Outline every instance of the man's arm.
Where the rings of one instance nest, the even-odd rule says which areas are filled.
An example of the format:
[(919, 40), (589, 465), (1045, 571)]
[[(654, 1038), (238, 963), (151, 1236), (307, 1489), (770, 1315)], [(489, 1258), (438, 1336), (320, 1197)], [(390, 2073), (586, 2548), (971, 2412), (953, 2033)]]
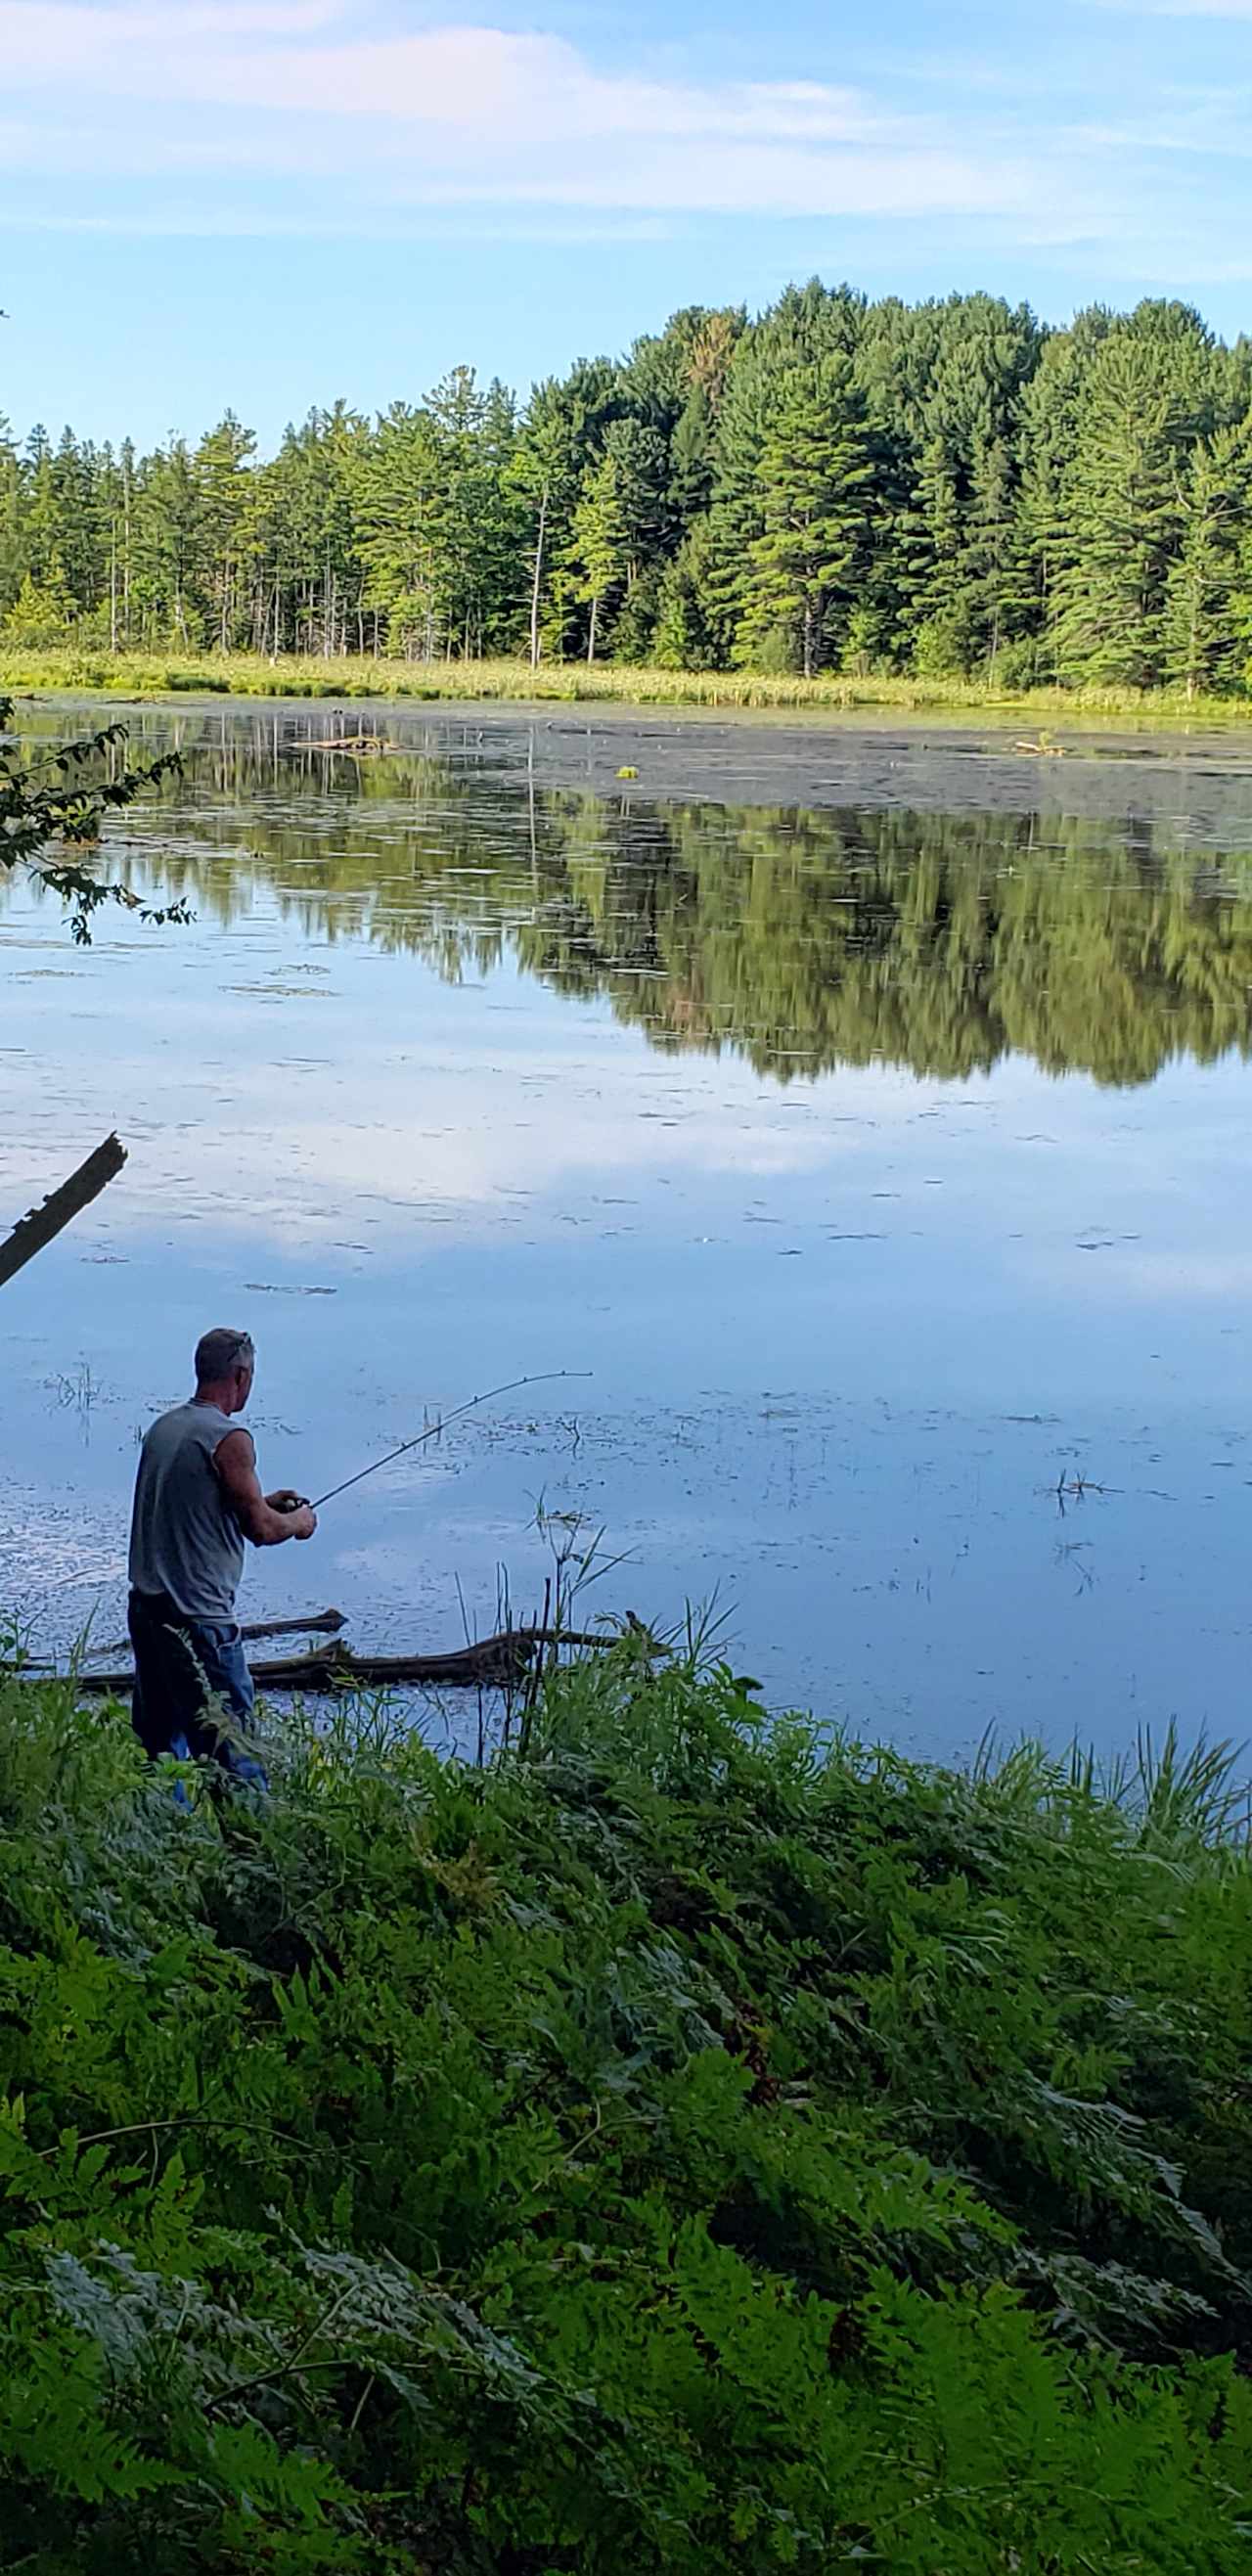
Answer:
[(317, 1528), (316, 1518), (309, 1505), (301, 1503), (291, 1510), (279, 1510), (264, 1496), (257, 1473), (254, 1446), (250, 1434), (241, 1430), (227, 1434), (214, 1454), (213, 1465), (223, 1487), (227, 1501), (246, 1537), (258, 1548), (278, 1546), (290, 1540), (308, 1540)]

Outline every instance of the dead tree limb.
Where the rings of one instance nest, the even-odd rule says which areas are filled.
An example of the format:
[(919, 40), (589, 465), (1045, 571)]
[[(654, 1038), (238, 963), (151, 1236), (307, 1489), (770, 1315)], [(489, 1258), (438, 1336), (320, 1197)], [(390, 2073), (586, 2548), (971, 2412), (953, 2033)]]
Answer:
[[(276, 1618), (245, 1625), (239, 1630), (244, 1642), (255, 1642), (277, 1637), (303, 1635), (338, 1636), (347, 1624), (346, 1615), (332, 1607), (320, 1613), (301, 1617)], [(129, 1638), (87, 1647), (85, 1659), (90, 1662), (108, 1656), (126, 1655), (131, 1651)]]
[[(548, 1644), (604, 1650), (619, 1641), (614, 1634), (546, 1630), (532, 1627), (508, 1630), (490, 1638), (442, 1654), (387, 1656), (360, 1654), (337, 1642), (300, 1656), (257, 1660), (250, 1667), (255, 1684), (262, 1689), (323, 1695), (347, 1688), (383, 1689), (400, 1686), (501, 1687), (522, 1677), (539, 1649)], [(77, 1675), (76, 1686), (84, 1694), (126, 1697), (135, 1683), (132, 1670)]]
[(20, 1220), (0, 1246), (0, 1287), (6, 1284), (37, 1254), (51, 1242), (119, 1175), (128, 1157), (116, 1134), (109, 1137), (86, 1159), (76, 1172), (39, 1207)]

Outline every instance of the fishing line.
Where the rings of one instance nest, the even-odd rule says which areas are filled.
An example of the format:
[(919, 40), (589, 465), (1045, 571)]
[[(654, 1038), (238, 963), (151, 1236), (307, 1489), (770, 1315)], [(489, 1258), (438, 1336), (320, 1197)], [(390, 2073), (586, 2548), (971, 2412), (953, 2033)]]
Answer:
[(317, 1512), (376, 1473), (438, 1436), (447, 1426), (500, 1397), (536, 1385), (577, 1378), (588, 1379), (593, 1373), (563, 1370), (524, 1377), (479, 1395), (445, 1415), (422, 1433), (364, 1469), (314, 1502), (312, 1508)]

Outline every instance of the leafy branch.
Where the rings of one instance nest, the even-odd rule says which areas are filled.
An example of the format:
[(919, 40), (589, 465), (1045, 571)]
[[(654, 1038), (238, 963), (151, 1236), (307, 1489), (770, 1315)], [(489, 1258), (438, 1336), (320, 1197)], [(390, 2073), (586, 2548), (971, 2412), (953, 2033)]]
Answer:
[[(185, 902), (151, 908), (125, 883), (95, 874), (76, 853), (99, 849), (106, 817), (129, 807), (142, 795), (182, 769), (178, 754), (166, 754), (148, 763), (112, 768), (111, 756), (127, 742), (127, 727), (117, 722), (60, 748), (34, 770), (10, 735), (13, 701), (0, 696), (0, 866), (7, 872), (26, 863), (32, 876), (67, 903), (72, 936), (78, 945), (90, 945), (94, 917), (104, 905), (115, 905), (156, 926), (187, 923), (193, 916)], [(64, 856), (49, 859), (45, 854), (58, 844)]]

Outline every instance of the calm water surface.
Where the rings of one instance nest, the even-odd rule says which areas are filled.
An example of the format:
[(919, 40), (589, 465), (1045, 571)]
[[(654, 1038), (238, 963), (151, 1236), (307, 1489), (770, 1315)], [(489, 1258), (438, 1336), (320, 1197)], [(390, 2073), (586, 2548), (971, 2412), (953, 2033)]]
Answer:
[[(253, 1611), (340, 1604), (360, 1645), (453, 1641), (494, 1624), (500, 1575), (530, 1609), (549, 1561), (535, 1511), (579, 1515), (621, 1556), (586, 1604), (667, 1622), (716, 1594), (739, 1662), (767, 1691), (916, 1749), (960, 1752), (991, 1726), (1123, 1748), (1144, 1725), (1245, 1733), (1252, 1519), (1248, 1306), (1252, 1274), (1252, 744), (1081, 741), (1064, 762), (1021, 756), (1006, 735), (487, 713), (267, 709), (250, 704), (132, 714), (146, 748), (182, 748), (184, 779), (113, 835), (108, 863), (142, 891), (188, 895), (195, 927), (159, 933), (121, 916), (76, 953), (52, 903), (19, 886), (0, 899), (1, 1210), (7, 1223), (116, 1123), (132, 1149), (125, 1179), (4, 1295), (9, 1427), (0, 1588), (47, 1643), (119, 1629), (130, 1478), (141, 1425), (185, 1391), (187, 1351), (206, 1322), (247, 1323), (261, 1350), (254, 1422), (268, 1479), (318, 1492), (484, 1384), (563, 1365), (591, 1376), (498, 1407), (331, 1509), (317, 1545), (252, 1564)], [(39, 732), (70, 718), (24, 710)]]

